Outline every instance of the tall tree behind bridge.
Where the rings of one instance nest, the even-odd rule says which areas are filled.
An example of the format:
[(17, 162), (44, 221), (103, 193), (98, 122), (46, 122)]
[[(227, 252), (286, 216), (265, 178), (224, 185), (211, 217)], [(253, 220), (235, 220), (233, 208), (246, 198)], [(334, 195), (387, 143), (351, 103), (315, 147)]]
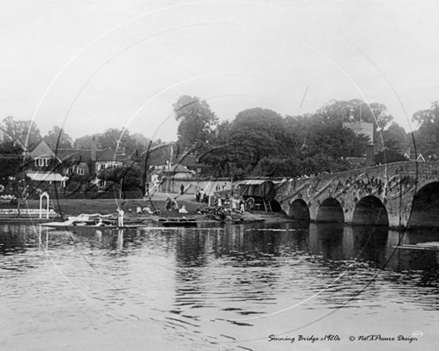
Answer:
[(373, 123), (376, 130), (383, 131), (392, 121), (393, 117), (387, 113), (387, 109), (385, 105), (378, 103), (372, 103), (368, 104), (359, 99), (353, 99), (348, 101), (341, 101), (333, 100), (329, 102), (317, 111), (317, 114), (322, 116), (326, 123), (360, 122)]
[(368, 104), (358, 99), (354, 99), (347, 101), (340, 101), (332, 100), (316, 112), (324, 119), (325, 123), (338, 124), (346, 122), (363, 122), (372, 123), (374, 127), (373, 140), (376, 152), (382, 150), (384, 146), (381, 133), (388, 127), (393, 119), (393, 116), (388, 114), (386, 106), (380, 103), (372, 103)]
[(397, 153), (403, 155), (407, 150), (408, 141), (407, 134), (403, 127), (399, 126), (396, 122), (392, 122), (388, 128), (382, 132), (382, 136), (384, 144), (384, 147)]
[(178, 132), (178, 145), (184, 150), (191, 147), (196, 143), (199, 143), (203, 145), (209, 144), (214, 138), (214, 129), (218, 123), (218, 119), (213, 111), (211, 111), (210, 107), (206, 102), (196, 97), (192, 97), (185, 95), (179, 98), (177, 102), (173, 105), (176, 120), (179, 121)]
[[(417, 112), (413, 115), (413, 121), (417, 122), (419, 126), (418, 130), (414, 132), (414, 137), (416, 145), (417, 153), (422, 153), (425, 157), (431, 156), (435, 154), (438, 155), (439, 145), (439, 101), (432, 102), (431, 109), (422, 110)], [(414, 146), (412, 145), (411, 149), (414, 150)]]
[(272, 110), (259, 108), (252, 108), (240, 112), (232, 122), (224, 122), (218, 126), (216, 136), (209, 151), (202, 155), (201, 161), (210, 165), (214, 175), (240, 177), (251, 175), (260, 176), (297, 176), (308, 174), (345, 170), (349, 168), (349, 163), (340, 159), (349, 156), (363, 156), (367, 142), (366, 138), (342, 127), (342, 123), (335, 123), (324, 118), (320, 114), (291, 117), (284, 117)]
[(240, 112), (232, 122), (223, 122), (217, 126), (215, 136), (207, 149), (201, 155), (200, 160), (205, 163), (210, 165), (214, 175), (219, 176), (223, 176), (240, 177), (252, 174), (259, 175), (259, 170), (257, 167), (260, 161), (265, 158), (288, 158), (297, 143), (289, 129), (287, 127), (285, 118), (276, 112), (269, 109), (257, 108), (252, 108)]

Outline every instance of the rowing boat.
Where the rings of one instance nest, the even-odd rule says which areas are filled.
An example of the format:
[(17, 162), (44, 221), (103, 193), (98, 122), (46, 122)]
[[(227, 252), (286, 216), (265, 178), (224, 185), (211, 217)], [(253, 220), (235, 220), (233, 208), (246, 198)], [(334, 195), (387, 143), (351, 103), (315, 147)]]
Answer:
[(402, 244), (398, 246), (394, 246), (394, 248), (399, 249), (411, 250), (432, 251), (438, 251), (439, 249), (439, 242), (425, 242), (427, 243), (407, 244)]
[(182, 217), (180, 218), (160, 218), (158, 219), (159, 223), (166, 227), (177, 227), (175, 226), (182, 227), (180, 226), (187, 227), (196, 227), (197, 225), (197, 220), (194, 218), (186, 218)]
[(123, 226), (111, 225), (94, 225), (80, 224), (82, 223), (75, 224), (63, 222), (50, 222), (48, 223), (42, 223), (41, 225), (46, 227), (63, 229), (67, 230), (74, 229), (92, 229), (96, 230), (113, 229), (136, 229), (141, 227), (145, 227), (145, 225), (143, 224), (128, 224)]

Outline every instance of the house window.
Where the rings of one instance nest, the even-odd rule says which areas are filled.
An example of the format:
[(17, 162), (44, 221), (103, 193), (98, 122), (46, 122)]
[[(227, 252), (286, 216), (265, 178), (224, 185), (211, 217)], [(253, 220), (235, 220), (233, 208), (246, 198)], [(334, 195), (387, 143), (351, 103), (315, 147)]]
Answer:
[(46, 168), (49, 164), (49, 159), (44, 159), (45, 163)]
[(77, 174), (82, 175), (84, 175), (84, 169), (82, 168), (77, 168)]
[(38, 166), (44, 166), (45, 162), (44, 163), (45, 160), (40, 158), (39, 160), (38, 158)]

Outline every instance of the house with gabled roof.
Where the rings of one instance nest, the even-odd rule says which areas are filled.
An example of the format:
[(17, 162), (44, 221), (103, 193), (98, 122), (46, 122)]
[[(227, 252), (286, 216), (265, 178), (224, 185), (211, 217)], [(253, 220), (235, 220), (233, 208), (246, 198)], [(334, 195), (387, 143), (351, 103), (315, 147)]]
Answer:
[(28, 154), (27, 155), (33, 159), (36, 167), (49, 167), (52, 162), (52, 160), (57, 159), (57, 157), (50, 147), (47, 144), (43, 139), (32, 151), (28, 152)]
[(37, 146), (30, 151), (26, 152), (27, 156), (31, 159), (28, 163), (28, 168), (26, 174), (29, 177), (33, 180), (37, 181), (50, 182), (65, 182), (68, 178), (63, 175), (59, 170), (59, 166), (61, 163), (61, 161), (54, 152), (47, 144), (43, 139)]
[(128, 159), (127, 155), (123, 152), (116, 152), (110, 148), (102, 150), (96, 149), (96, 144), (93, 144), (91, 149), (58, 149), (54, 150), (43, 140), (31, 151), (26, 154), (31, 158), (27, 174), (33, 180), (54, 182), (59, 181), (64, 182), (69, 179), (72, 175), (76, 174), (87, 178), (98, 173), (100, 170), (111, 167), (122, 166)]
[(88, 177), (92, 174), (92, 168), (91, 170), (92, 162), (90, 151), (91, 150), (58, 149), (56, 152), (57, 158), (58, 156), (63, 164), (63, 171), (64, 175), (69, 176), (76, 174), (81, 176)]

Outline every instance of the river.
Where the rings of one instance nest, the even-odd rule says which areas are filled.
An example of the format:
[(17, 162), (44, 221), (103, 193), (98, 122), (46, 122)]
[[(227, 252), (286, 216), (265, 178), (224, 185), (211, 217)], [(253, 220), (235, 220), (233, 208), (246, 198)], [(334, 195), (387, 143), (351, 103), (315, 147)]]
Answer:
[(75, 233), (26, 225), (0, 224), (0, 350), (22, 351), (119, 350), (397, 350), (438, 350), (438, 256), (433, 252), (415, 252), (394, 249), (397, 244), (438, 241), (438, 230), (409, 233), (401, 233), (378, 227), (353, 227), (334, 224), (301, 226), (291, 222), (274, 224), (236, 225), (211, 228), (167, 228), (149, 227), (128, 231), (79, 229)]

